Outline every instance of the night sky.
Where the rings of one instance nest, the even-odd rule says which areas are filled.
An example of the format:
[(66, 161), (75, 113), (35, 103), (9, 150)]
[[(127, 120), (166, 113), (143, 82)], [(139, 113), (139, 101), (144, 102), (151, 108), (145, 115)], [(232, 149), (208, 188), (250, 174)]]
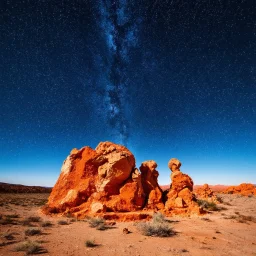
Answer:
[(70, 1), (58, 0), (2, 0), (0, 7), (0, 181), (33, 185), (53, 186), (58, 178), (62, 163), (73, 147), (80, 148), (86, 145), (95, 148), (100, 141), (111, 141), (125, 145), (134, 153), (138, 168), (142, 161), (153, 159), (158, 163), (159, 184), (170, 184), (170, 172), (167, 165), (170, 158), (177, 157), (182, 163), (181, 170), (191, 176), (196, 184), (239, 184), (243, 182), (256, 183), (256, 2), (252, 0), (133, 0), (74, 0)]

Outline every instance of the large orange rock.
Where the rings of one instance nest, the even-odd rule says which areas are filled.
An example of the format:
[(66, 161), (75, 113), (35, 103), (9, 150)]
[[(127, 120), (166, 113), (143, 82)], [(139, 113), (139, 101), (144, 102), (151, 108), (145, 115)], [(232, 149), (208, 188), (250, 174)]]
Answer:
[(230, 194), (240, 194), (244, 196), (256, 195), (256, 188), (253, 184), (247, 183), (243, 183), (237, 186), (232, 186), (228, 187), (224, 192), (223, 190), (223, 193)]
[(159, 174), (157, 170), (156, 171), (157, 164), (155, 161), (151, 160), (150, 161), (146, 161), (142, 163), (140, 167), (142, 184), (144, 190), (146, 195), (147, 195), (147, 208), (156, 209), (160, 209), (164, 208), (164, 205), (162, 199), (163, 193), (158, 183), (158, 178)]
[(56, 213), (67, 212), (75, 213), (80, 216), (89, 213), (96, 213), (110, 211), (128, 211), (137, 210), (143, 208), (145, 203), (145, 196), (141, 180), (141, 175), (135, 167), (135, 159), (132, 153), (126, 147), (109, 142), (102, 142), (97, 146), (95, 150), (89, 147), (83, 147), (81, 150), (73, 149), (70, 154), (64, 162), (62, 167), (60, 176), (51, 193), (44, 211)]
[(173, 212), (173, 213), (177, 212), (178, 214), (182, 213), (186, 214), (195, 213), (200, 214), (201, 210), (196, 201), (196, 199), (193, 193), (193, 181), (187, 174), (183, 174), (180, 170), (181, 163), (178, 159), (174, 158), (169, 161), (168, 166), (171, 170), (172, 171), (171, 176), (172, 183), (169, 191), (167, 194), (167, 199), (165, 203), (165, 210), (168, 214), (168, 212)]

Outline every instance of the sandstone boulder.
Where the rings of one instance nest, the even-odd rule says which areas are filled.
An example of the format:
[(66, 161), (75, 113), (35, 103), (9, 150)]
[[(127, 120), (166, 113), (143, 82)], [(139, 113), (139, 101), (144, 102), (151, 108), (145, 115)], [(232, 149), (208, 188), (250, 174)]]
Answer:
[(75, 213), (79, 215), (87, 213), (97, 213), (109, 211), (128, 211), (142, 209), (145, 203), (145, 196), (141, 182), (141, 176), (137, 169), (135, 169), (135, 159), (133, 155), (128, 149), (123, 146), (109, 142), (102, 142), (97, 146), (95, 150), (89, 147), (83, 147), (81, 150), (73, 149), (63, 164), (59, 178), (54, 187), (44, 211), (57, 213), (70, 212)]

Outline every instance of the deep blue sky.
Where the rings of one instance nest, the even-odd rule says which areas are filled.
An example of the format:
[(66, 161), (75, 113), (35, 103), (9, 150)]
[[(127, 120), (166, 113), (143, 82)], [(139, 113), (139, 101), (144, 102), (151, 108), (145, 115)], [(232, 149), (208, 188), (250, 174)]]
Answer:
[(8, 0), (0, 2), (0, 102), (1, 106), (0, 119), (0, 181), (21, 184), (53, 186), (58, 177), (62, 163), (72, 148), (88, 145), (94, 148), (99, 142), (108, 140), (118, 143), (124, 143), (134, 153), (138, 168), (142, 161), (153, 159), (158, 163), (159, 184), (170, 184), (170, 172), (167, 166), (168, 160), (173, 157), (180, 159), (183, 164), (181, 170), (190, 175), (196, 184), (238, 184), (244, 182), (256, 183), (256, 4), (254, 0), (186, 1), (175, 0), (105, 1), (82, 0), (66, 1), (45, 0), (29, 1)]

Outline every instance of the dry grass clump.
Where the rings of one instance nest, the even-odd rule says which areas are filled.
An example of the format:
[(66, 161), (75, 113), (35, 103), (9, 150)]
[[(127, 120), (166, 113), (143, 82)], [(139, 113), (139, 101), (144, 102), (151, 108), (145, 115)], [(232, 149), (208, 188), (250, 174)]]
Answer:
[(17, 214), (9, 214), (4, 216), (7, 218), (17, 218), (21, 217)]
[(41, 227), (49, 227), (53, 226), (52, 222), (48, 221), (44, 221), (41, 223)]
[(168, 223), (163, 214), (159, 213), (157, 213), (153, 215), (152, 221), (145, 223), (139, 223), (137, 226), (143, 235), (147, 236), (166, 237), (173, 236), (175, 233)]
[(90, 227), (96, 228), (98, 230), (106, 230), (107, 228), (105, 221), (105, 219), (97, 217), (95, 218), (90, 218), (86, 221), (88, 222)]
[(23, 242), (22, 242), (15, 247), (15, 251), (22, 251), (26, 252), (27, 255), (34, 254), (39, 254), (45, 251), (44, 249), (43, 251), (43, 249), (38, 242), (30, 241), (25, 241)]
[(7, 232), (7, 233), (2, 234), (2, 238), (6, 239), (7, 240), (13, 240), (16, 238), (12, 235), (14, 234), (12, 233)]
[(31, 216), (27, 218), (29, 220), (27, 221), (34, 222), (40, 222), (41, 221), (41, 217), (37, 216)]
[(21, 223), (22, 225), (27, 226), (32, 226), (34, 225), (30, 223), (36, 223), (41, 221), (41, 218), (38, 216), (31, 216), (29, 217), (28, 217), (22, 220)]
[(36, 228), (30, 228), (25, 230), (25, 235), (28, 236), (38, 235), (42, 234), (42, 231), (40, 229)]
[(239, 212), (235, 212), (236, 215), (232, 215), (224, 217), (226, 219), (233, 219), (240, 223), (247, 223), (249, 220), (249, 222), (253, 222), (256, 223), (256, 218), (252, 216), (241, 215)]
[(217, 203), (206, 201), (208, 200), (201, 200), (201, 199), (197, 201), (199, 205), (200, 206), (205, 209), (211, 211), (217, 211), (226, 210), (226, 208), (224, 207), (219, 207), (215, 204)]
[(98, 246), (95, 242), (94, 240), (86, 240), (85, 245), (87, 247), (94, 247)]
[(152, 221), (155, 223), (161, 223), (166, 222), (166, 221), (165, 217), (162, 213), (159, 212), (155, 213), (152, 217)]
[(0, 220), (0, 224), (3, 225), (9, 225), (9, 224), (13, 225), (17, 224), (14, 219), (15, 218), (10, 217), (10, 215), (4, 215), (6, 216), (2, 216), (2, 218)]
[(65, 220), (59, 220), (58, 223), (60, 225), (68, 225), (68, 222)]

